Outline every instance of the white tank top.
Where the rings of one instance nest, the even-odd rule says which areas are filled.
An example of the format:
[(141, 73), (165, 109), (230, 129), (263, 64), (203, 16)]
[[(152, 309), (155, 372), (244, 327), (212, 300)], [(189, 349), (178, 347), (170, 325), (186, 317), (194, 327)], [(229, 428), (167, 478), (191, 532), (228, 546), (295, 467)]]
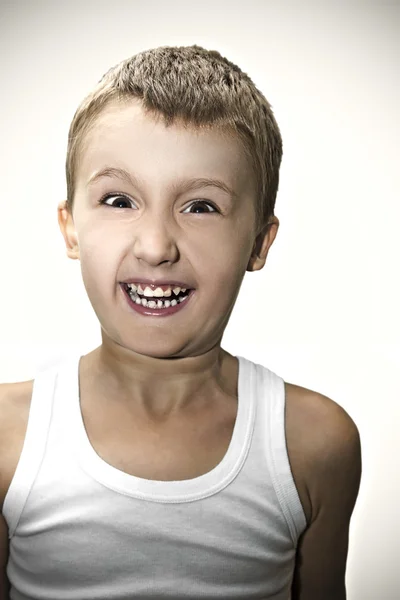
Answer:
[(298, 539), (306, 527), (306, 519), (293, 479), (287, 453), (284, 422), (285, 392), (283, 379), (265, 367), (239, 356), (238, 411), (230, 445), (221, 462), (209, 472), (193, 479), (180, 481), (153, 481), (127, 474), (102, 460), (90, 443), (84, 425), (80, 406), (78, 372), (80, 356), (73, 356), (37, 373), (34, 384), (26, 436), (18, 465), (3, 505), (3, 514), (9, 529), (9, 558), (7, 566), (11, 600), (107, 600), (160, 599), (289, 600)]

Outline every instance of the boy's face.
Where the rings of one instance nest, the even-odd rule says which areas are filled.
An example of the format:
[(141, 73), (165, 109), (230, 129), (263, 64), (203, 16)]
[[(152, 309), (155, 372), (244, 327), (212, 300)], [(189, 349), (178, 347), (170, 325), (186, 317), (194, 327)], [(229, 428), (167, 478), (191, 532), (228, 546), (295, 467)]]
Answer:
[[(255, 189), (251, 171), (238, 141), (229, 139), (216, 130), (199, 131), (176, 125), (166, 128), (162, 122), (145, 116), (138, 102), (133, 101), (129, 104), (108, 106), (86, 138), (77, 174), (73, 218), (59, 203), (59, 223), (65, 239), (69, 257), (80, 259), (84, 286), (106, 336), (115, 342), (138, 353), (156, 357), (193, 356), (207, 352), (220, 341), (234, 305), (246, 270), (261, 269), (280, 222), (275, 218), (269, 232), (264, 234), (260, 257), (251, 256), (254, 243)], [(140, 315), (129, 306), (120, 283), (129, 279), (139, 282), (143, 279), (181, 280), (196, 289), (187, 306), (173, 315), (160, 317)], [(184, 192), (184, 183), (193, 178), (216, 178), (226, 183), (237, 195), (232, 196), (217, 187), (200, 187)], [(138, 181), (135, 186), (116, 176), (102, 176), (91, 182), (93, 176), (108, 167), (123, 169)], [(105, 205), (98, 202), (107, 194), (114, 194)], [(249, 310), (257, 310), (260, 300), (255, 299)], [(196, 207), (194, 200), (204, 202)]]

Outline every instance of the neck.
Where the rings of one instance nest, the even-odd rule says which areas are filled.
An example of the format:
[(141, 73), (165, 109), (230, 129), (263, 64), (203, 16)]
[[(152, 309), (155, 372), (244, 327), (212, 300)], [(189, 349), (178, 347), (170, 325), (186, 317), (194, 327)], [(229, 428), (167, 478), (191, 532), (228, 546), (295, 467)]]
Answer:
[(237, 398), (237, 380), (234, 373), (237, 360), (218, 345), (203, 353), (196, 356), (166, 358), (154, 357), (136, 353), (113, 342), (103, 341), (102, 345), (81, 359), (80, 370), (90, 382), (90, 386), (96, 390), (102, 397), (107, 396), (107, 402), (129, 405), (129, 410), (135, 410), (150, 417), (159, 418), (166, 418), (211, 402), (222, 395)]

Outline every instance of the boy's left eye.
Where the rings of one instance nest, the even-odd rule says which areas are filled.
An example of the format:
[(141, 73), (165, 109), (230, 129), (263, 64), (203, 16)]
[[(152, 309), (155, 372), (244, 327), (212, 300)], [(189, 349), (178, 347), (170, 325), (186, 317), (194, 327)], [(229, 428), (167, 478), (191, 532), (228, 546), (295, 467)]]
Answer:
[[(218, 212), (218, 211), (215, 206), (211, 203), (203, 200), (196, 200), (190, 204), (188, 208), (190, 209), (192, 206), (196, 206), (195, 207), (203, 205), (209, 206), (214, 210), (209, 211), (208, 209), (206, 212)], [(185, 213), (187, 209), (185, 209), (184, 213)]]
[[(133, 202), (128, 197), (123, 194), (108, 194), (99, 201), (100, 204), (105, 204), (109, 206), (118, 207), (113, 203), (117, 202), (119, 204), (123, 203), (128, 204)], [(207, 201), (201, 200), (196, 200), (189, 205), (189, 209), (193, 206), (197, 206), (206, 205), (212, 208), (212, 210), (208, 210), (205, 212), (218, 212), (215, 206), (211, 203)], [(106, 201), (112, 198), (120, 198), (120, 200), (114, 200), (110, 205)], [(119, 208), (127, 208), (123, 206)], [(185, 214), (188, 209), (185, 209)]]

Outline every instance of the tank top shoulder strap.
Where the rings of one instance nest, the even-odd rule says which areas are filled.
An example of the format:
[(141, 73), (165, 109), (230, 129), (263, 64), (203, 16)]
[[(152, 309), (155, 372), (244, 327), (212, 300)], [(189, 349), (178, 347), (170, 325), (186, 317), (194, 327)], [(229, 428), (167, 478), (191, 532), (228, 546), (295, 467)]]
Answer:
[(291, 470), (287, 446), (285, 424), (285, 411), (286, 403), (285, 384), (284, 379), (263, 365), (256, 364), (258, 376), (257, 381), (260, 400), (263, 396), (267, 401), (262, 403), (263, 409), (266, 413), (263, 418), (268, 425), (266, 433), (268, 448), (267, 455), (269, 459), (269, 464), (273, 485), (290, 532), (293, 542), (297, 547), (298, 539), (305, 529), (307, 524), (304, 512)]

